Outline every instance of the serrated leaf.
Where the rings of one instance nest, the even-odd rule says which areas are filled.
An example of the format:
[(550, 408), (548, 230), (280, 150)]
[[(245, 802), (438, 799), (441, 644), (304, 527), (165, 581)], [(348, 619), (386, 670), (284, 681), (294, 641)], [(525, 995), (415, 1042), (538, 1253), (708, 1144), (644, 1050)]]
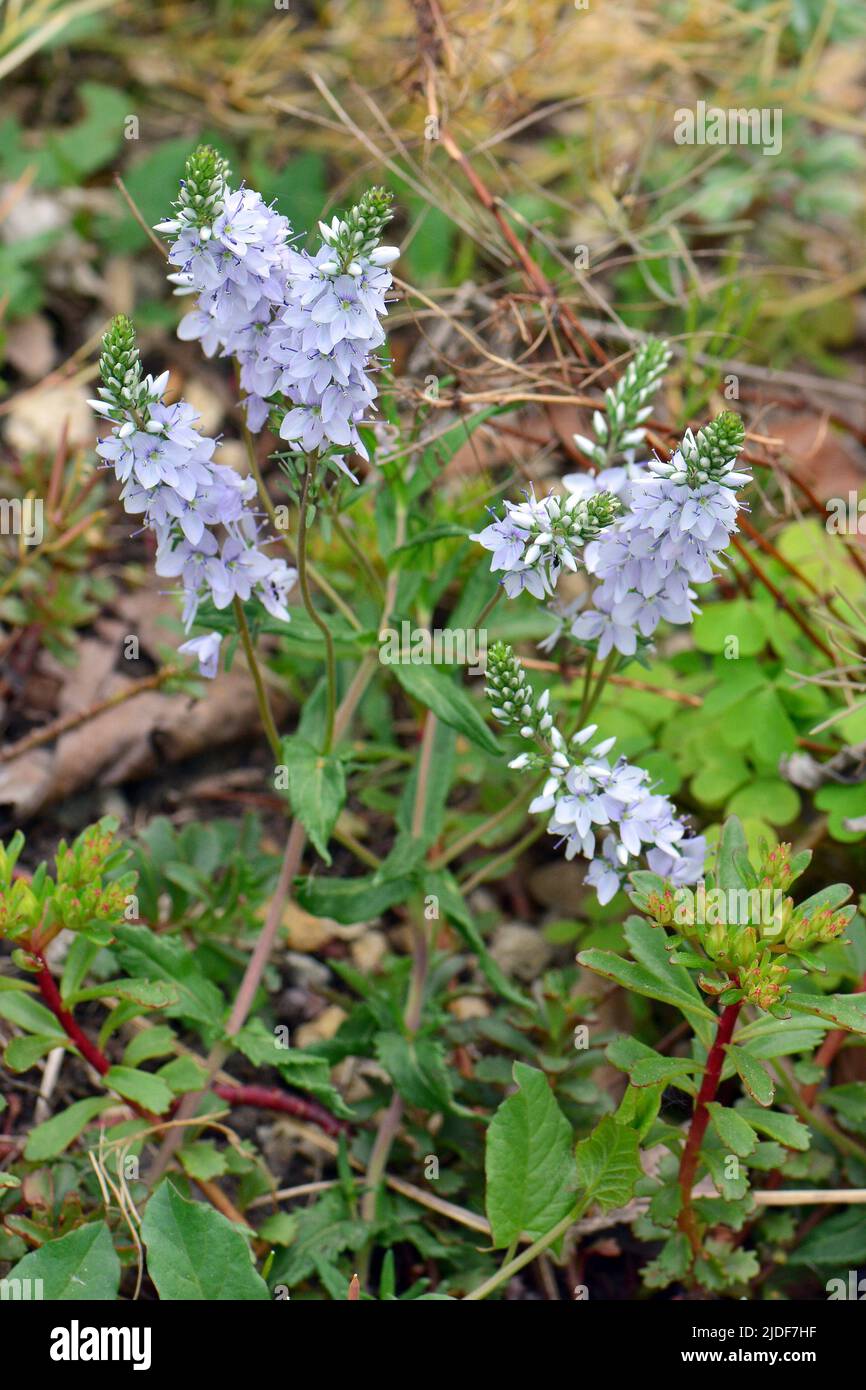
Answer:
[(348, 1119), (355, 1118), (352, 1110), (347, 1107), (339, 1091), (332, 1081), (330, 1065), (325, 1057), (311, 1050), (281, 1047), (274, 1033), (268, 1031), (261, 1019), (255, 1018), (230, 1039), (232, 1044), (257, 1066), (276, 1067), (285, 1083), (313, 1096), (338, 1115)]
[(738, 1113), (717, 1102), (708, 1102), (707, 1107), (710, 1117), (710, 1121), (722, 1144), (728, 1151), (741, 1158), (747, 1158), (757, 1147), (758, 1137), (751, 1125)]
[(866, 1035), (866, 994), (848, 995), (808, 995), (791, 993), (786, 1001), (791, 1011), (810, 1014), (828, 1020), (837, 1027), (862, 1035)]
[(743, 1048), (730, 1044), (726, 1046), (726, 1053), (733, 1063), (750, 1097), (764, 1108), (772, 1105), (775, 1093), (774, 1083), (768, 1072)]
[(634, 1130), (620, 1124), (612, 1116), (604, 1116), (592, 1134), (578, 1144), (576, 1150), (578, 1185), (584, 1192), (585, 1206), (595, 1202), (604, 1212), (623, 1205), (631, 1198), (636, 1183), (642, 1174), (639, 1158), (638, 1136)]
[(399, 1092), (409, 1104), (428, 1111), (437, 1112), (449, 1110), (452, 1106), (451, 1084), (443, 1044), (431, 1038), (408, 1039), (396, 1032), (384, 1032), (377, 1035), (375, 1041), (376, 1054)]
[(282, 739), (282, 753), (288, 773), (288, 794), (293, 813), (304, 825), (311, 841), (327, 864), (331, 863), (328, 843), (333, 827), (346, 799), (346, 783), (343, 763), (334, 755), (325, 755), (304, 739), (296, 736)]
[(781, 1143), (786, 1147), (805, 1152), (809, 1148), (811, 1136), (808, 1128), (795, 1117), (778, 1111), (764, 1109), (750, 1102), (737, 1103), (736, 1112), (756, 1130)]
[(146, 1250), (148, 1271), (162, 1301), (263, 1301), (271, 1299), (268, 1288), (253, 1266), (247, 1241), (227, 1218), (210, 1206), (186, 1200), (166, 1178), (149, 1199), (141, 1228), (141, 1236)]
[[(571, 1128), (558, 1105), (545, 1075), (540, 1071), (517, 1061), (512, 1071), (519, 1090), (502, 1102), (488, 1126), (485, 1155), (486, 1208), (496, 1247), (508, 1246), (524, 1232), (536, 1239), (544, 1235), (564, 1217), (575, 1204), (574, 1182), (575, 1165), (571, 1152)], [(622, 1131), (631, 1134), (637, 1144), (635, 1131)]]
[(42, 1298), (52, 1301), (112, 1301), (116, 1299), (120, 1280), (121, 1267), (108, 1227), (101, 1221), (86, 1224), (24, 1256), (6, 1277), (10, 1280), (42, 1280)]
[(143, 979), (121, 979), (90, 987), (79, 991), (67, 1001), (70, 1006), (93, 999), (112, 997), (139, 1004), (144, 1008), (165, 1009), (178, 1002), (179, 992), (175, 984), (165, 981), (155, 981)]
[(203, 973), (194, 956), (180, 939), (156, 934), (148, 928), (132, 924), (120, 924), (115, 930), (116, 948), (124, 965), (133, 976), (168, 981), (177, 987), (179, 1001), (165, 1008), (169, 1016), (182, 1016), (213, 1028), (223, 1016), (224, 1004), (220, 991)]
[(219, 1151), (213, 1143), (204, 1141), (185, 1145), (178, 1152), (179, 1159), (185, 1171), (194, 1179), (209, 1180), (223, 1175), (228, 1167), (226, 1155)]

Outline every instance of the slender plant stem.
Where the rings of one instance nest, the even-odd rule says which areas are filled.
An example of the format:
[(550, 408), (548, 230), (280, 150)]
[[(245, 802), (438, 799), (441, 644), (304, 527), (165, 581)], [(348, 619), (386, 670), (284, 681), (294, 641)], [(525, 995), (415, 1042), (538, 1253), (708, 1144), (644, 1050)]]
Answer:
[(380, 600), (384, 599), (385, 590), (381, 580), (372, 565), (368, 557), (355, 540), (350, 530), (343, 522), (338, 514), (331, 512), (331, 519), (335, 530), (367, 576), (374, 591), (378, 596)]
[(608, 655), (596, 679), (588, 698), (583, 701), (578, 722), (578, 728), (584, 727), (600, 698), (619, 656), (617, 650), (612, 650)]
[(595, 663), (594, 652), (588, 651), (583, 683), (581, 704), (577, 718), (577, 726), (579, 730), (584, 727), (585, 717), (589, 706), (591, 682)]
[[(361, 1205), (361, 1218), (370, 1225), (375, 1219), (379, 1189), (384, 1178), (391, 1150), (403, 1113), (403, 1101), (395, 1088), (388, 1107), (381, 1118), (368, 1163), (365, 1190)], [(412, 919), (413, 949), (412, 967), (404, 1012), (405, 1029), (410, 1038), (416, 1034), (421, 1024), (430, 956), (430, 946), (426, 923)], [(437, 724), (436, 716), (429, 711), (426, 716), (420, 755), (412, 818), (412, 834), (418, 838), (423, 832), (427, 791)], [(369, 1243), (362, 1254), (361, 1265), (365, 1272), (369, 1255)]]
[(309, 586), (306, 549), (307, 537), (307, 513), (310, 476), (310, 465), (306, 464), (299, 506), (299, 520), (297, 550), (298, 577), (304, 606), (311, 619), (322, 633), (325, 647), (326, 683), (326, 709), (325, 732), (322, 751), (325, 755), (330, 753), (333, 745), (336, 702), (336, 667), (333, 638), (328, 625), (314, 605)]
[(725, 1059), (725, 1047), (731, 1040), (742, 1005), (741, 1000), (726, 1006), (719, 1017), (716, 1035), (708, 1054), (703, 1077), (694, 1108), (688, 1134), (681, 1158), (679, 1176), (682, 1204), (678, 1219), (679, 1228), (687, 1237), (695, 1256), (700, 1252), (700, 1237), (692, 1200), (692, 1191), (700, 1153), (700, 1147), (709, 1122), (710, 1113), (707, 1107), (716, 1095)]
[(474, 627), (479, 628), (499, 601), (504, 591), (501, 584), (484, 606), (475, 621)]
[(465, 1297), (462, 1301), (480, 1301), (531, 1262), (571, 1228), (583, 1213), (583, 1205), (577, 1207), (559, 1222), (544, 1236), (535, 1241), (516, 1257), (504, 1263), (497, 1272)]
[[(251, 473), (256, 481), (259, 497), (267, 513), (273, 527), (294, 560), (296, 559), (296, 551), (292, 539), (286, 530), (279, 525), (275, 507), (268, 490), (256, 455), (254, 442), (247, 427), (243, 425), (243, 435)], [(308, 560), (307, 569), (311, 579), (316, 586), (341, 613), (356, 631), (363, 631), (363, 625), (342, 597), (312, 563)]]
[(111, 1065), (99, 1048), (90, 1040), (77, 1023), (72, 1015), (65, 1007), (50, 968), (41, 951), (35, 950), (31, 952), (39, 961), (41, 967), (35, 978), (43, 999), (79, 1052), (101, 1076), (105, 1076)]
[[(299, 869), (306, 837), (300, 822), (294, 821), (289, 832), (279, 877), (268, 908), (265, 924), (246, 968), (226, 1029), (229, 1036), (234, 1036), (244, 1024), (269, 958), (281, 922), (292, 881)], [(336, 713), (334, 724), (335, 739), (342, 738), (377, 668), (378, 660), (374, 653), (366, 653)], [(148, 1178), (152, 1186), (166, 1169), (185, 1133), (184, 1124), (177, 1124), (167, 1133)], [(206, 1063), (207, 1083), (211, 1082), (232, 1049), (220, 1040), (211, 1050)], [(185, 1095), (178, 1110), (178, 1121), (189, 1121), (205, 1093), (205, 1089)], [(381, 626), (387, 624), (396, 598), (398, 575), (396, 570), (389, 576)], [(402, 544), (405, 528), (405, 509), (398, 508), (396, 528), (396, 544)]]
[(279, 761), (282, 755), (280, 738), (275, 722), (259, 664), (256, 655), (245, 613), (240, 599), (236, 595), (233, 600), (233, 609), (238, 626), (247, 664), (255, 686), (257, 702), (264, 731), (274, 757)]
[(805, 1102), (779, 1059), (774, 1059), (773, 1067), (785, 1093), (786, 1098), (802, 1121), (821, 1134), (840, 1151), (861, 1161), (866, 1161), (866, 1148), (840, 1130), (831, 1122)]

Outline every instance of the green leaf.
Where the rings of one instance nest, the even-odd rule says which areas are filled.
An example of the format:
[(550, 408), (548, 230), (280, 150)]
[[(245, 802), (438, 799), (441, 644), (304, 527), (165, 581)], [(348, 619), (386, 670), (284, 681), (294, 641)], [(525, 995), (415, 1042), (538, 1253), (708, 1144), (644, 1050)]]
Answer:
[(637, 1087), (629, 1083), (614, 1117), (619, 1124), (632, 1128), (637, 1134), (639, 1141), (644, 1140), (659, 1114), (664, 1085)]
[(861, 1207), (853, 1206), (848, 1210), (837, 1213), (824, 1220), (818, 1228), (810, 1232), (798, 1246), (787, 1252), (787, 1262), (800, 1265), (813, 1265), (831, 1267), (834, 1272), (847, 1280), (847, 1272), (866, 1264), (866, 1224)]
[(584, 1208), (595, 1202), (604, 1212), (623, 1205), (631, 1198), (638, 1179), (643, 1176), (639, 1158), (638, 1136), (634, 1129), (620, 1124), (612, 1116), (604, 1116), (592, 1134), (578, 1144), (576, 1150), (578, 1183), (585, 1191)]
[(398, 1091), (410, 1105), (432, 1112), (448, 1111), (452, 1106), (451, 1084), (443, 1044), (431, 1038), (408, 1039), (396, 1032), (384, 1032), (377, 1035), (375, 1042), (376, 1055), (388, 1073)]
[(66, 1040), (66, 1034), (51, 1011), (23, 991), (3, 989), (0, 993), (0, 1017), (29, 1032)]
[(774, 1083), (767, 1071), (745, 1049), (729, 1043), (726, 1048), (727, 1055), (733, 1063), (750, 1097), (764, 1108), (772, 1104), (775, 1092)]
[(726, 892), (748, 888), (738, 862), (740, 856), (748, 857), (748, 848), (742, 824), (737, 816), (730, 816), (724, 823), (718, 849), (717, 870), (716, 876), (718, 888)]
[(247, 1241), (231, 1223), (211, 1206), (186, 1200), (167, 1178), (159, 1186), (148, 1202), (141, 1228), (141, 1236), (146, 1249), (148, 1271), (162, 1301), (264, 1301), (270, 1298), (267, 1286), (253, 1266)]
[(767, 777), (750, 780), (748, 786), (742, 786), (730, 799), (727, 809), (729, 814), (746, 818), (759, 816), (775, 826), (784, 826), (796, 819), (800, 812), (800, 796), (794, 787), (778, 778)]
[(793, 993), (785, 1000), (792, 1011), (815, 1015), (832, 1023), (837, 1027), (862, 1035), (866, 1035), (866, 994), (836, 995), (812, 995)]
[(13, 1037), (5, 1048), (4, 1059), (6, 1065), (12, 1072), (26, 1072), (46, 1053), (63, 1044), (55, 1037), (47, 1037), (28, 1035)]
[(24, 1155), (29, 1162), (41, 1162), (58, 1157), (79, 1135), (90, 1121), (114, 1103), (110, 1096), (98, 1096), (74, 1102), (54, 1116), (31, 1130), (25, 1146)]
[(24, 1256), (10, 1272), (6, 1279), (43, 1280), (42, 1296), (49, 1301), (115, 1301), (119, 1287), (121, 1268), (108, 1227), (101, 1221), (84, 1225)]
[(286, 1251), (279, 1254), (269, 1277), (275, 1283), (295, 1284), (318, 1272), (323, 1262), (329, 1261), (346, 1249), (358, 1250), (369, 1237), (370, 1229), (365, 1222), (347, 1217), (345, 1200), (341, 1191), (335, 1190), (327, 1193), (311, 1206), (297, 1211), (297, 1231), (294, 1239)]
[(399, 664), (390, 668), (406, 693), (430, 710), (444, 723), (455, 729), (484, 751), (498, 757), (502, 757), (502, 750), (466, 691), (441, 669), (434, 666), (415, 666)]
[[(571, 1153), (571, 1128), (558, 1105), (545, 1075), (536, 1069), (516, 1061), (512, 1073), (519, 1090), (502, 1102), (489, 1124), (486, 1141), (485, 1166), (487, 1184), (486, 1210), (492, 1229), (494, 1246), (507, 1247), (523, 1233), (540, 1239), (575, 1206), (574, 1180), (575, 1166)], [(635, 1132), (628, 1131), (637, 1145)]]
[(342, 762), (335, 755), (324, 755), (304, 739), (296, 736), (282, 739), (282, 753), (288, 773), (288, 793), (293, 813), (302, 822), (314, 846), (327, 864), (331, 863), (328, 842), (336, 820), (346, 801), (346, 787), (345, 772)]
[(754, 1151), (758, 1143), (758, 1137), (751, 1125), (738, 1113), (717, 1102), (708, 1102), (707, 1106), (710, 1116), (710, 1121), (725, 1148), (739, 1157), (746, 1158)]
[(314, 916), (331, 918), (342, 924), (349, 925), (370, 920), (397, 903), (404, 903), (417, 888), (409, 876), (379, 881), (374, 874), (345, 879), (330, 879), (312, 875), (296, 882), (296, 895), (301, 905)]
[(326, 1058), (311, 1050), (281, 1047), (274, 1033), (269, 1032), (260, 1018), (255, 1018), (228, 1041), (257, 1066), (271, 1066), (276, 1068), (286, 1083), (313, 1096), (337, 1114), (350, 1119), (355, 1118), (353, 1113), (346, 1105), (339, 1091), (332, 1082), (330, 1066)]
[(671, 978), (666, 979), (650, 971), (640, 963), (628, 961), (610, 951), (592, 948), (579, 953), (577, 957), (578, 963), (634, 992), (674, 1006), (689, 1016), (712, 1021), (714, 1016), (701, 1001)]
[(156, 1075), (133, 1068), (121, 1065), (111, 1067), (104, 1077), (105, 1085), (111, 1088), (124, 1097), (154, 1114), (161, 1114), (168, 1110), (174, 1099), (173, 1091)]
[(100, 998), (113, 997), (139, 1004), (144, 1008), (165, 1009), (179, 1001), (179, 993), (177, 987), (169, 982), (140, 979), (123, 979), (109, 982), (87, 988), (79, 991), (68, 1000), (70, 1007), (81, 1002)]
[(809, 1148), (811, 1136), (808, 1127), (793, 1116), (777, 1111), (764, 1109), (750, 1102), (741, 1101), (736, 1105), (736, 1112), (760, 1133), (765, 1134), (789, 1148), (804, 1152)]
[(725, 654), (726, 645), (732, 636), (738, 641), (737, 657), (753, 656), (762, 650), (766, 641), (763, 625), (754, 605), (747, 599), (739, 598), (734, 600), (714, 602), (705, 606), (704, 610), (695, 619), (692, 630), (693, 640), (698, 650), (715, 655)]
[(195, 957), (181, 939), (157, 934), (148, 928), (132, 924), (120, 924), (115, 930), (116, 941), (123, 964), (134, 976), (169, 981), (178, 987), (178, 1002), (167, 1007), (168, 1016), (181, 1016), (210, 1027), (215, 1026), (222, 1017), (224, 1006), (221, 992), (203, 973)]
[(212, 1142), (199, 1142), (186, 1145), (179, 1150), (178, 1156), (185, 1171), (194, 1179), (208, 1180), (221, 1176), (227, 1171), (228, 1165), (226, 1155), (218, 1150)]

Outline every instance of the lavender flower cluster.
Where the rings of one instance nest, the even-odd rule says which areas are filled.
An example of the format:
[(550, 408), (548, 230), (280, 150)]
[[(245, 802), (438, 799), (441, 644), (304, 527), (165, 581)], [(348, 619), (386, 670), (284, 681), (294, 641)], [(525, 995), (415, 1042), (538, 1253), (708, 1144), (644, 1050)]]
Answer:
[(738, 416), (726, 412), (695, 436), (689, 430), (671, 460), (604, 470), (592, 477), (571, 474), (565, 481), (572, 494), (588, 500), (599, 490), (621, 496), (627, 509), (619, 520), (585, 551), (586, 570), (600, 581), (592, 593), (592, 608), (578, 614), (570, 629), (573, 636), (581, 640), (597, 640), (600, 658), (615, 650), (625, 655), (635, 654), (639, 638), (649, 639), (663, 619), (675, 624), (689, 624), (698, 610), (692, 585), (708, 582), (723, 562), (719, 559), (736, 530), (739, 505), (735, 492), (752, 481), (750, 474), (733, 468), (745, 435)]
[[(653, 791), (648, 772), (621, 757), (613, 763), (608, 756), (616, 743), (615, 737), (598, 742), (584, 757), (575, 755), (597, 732), (594, 723), (574, 734), (568, 743), (556, 726), (549, 711), (549, 690), (536, 701), (518, 660), (506, 644), (496, 643), (488, 654), (487, 689), (495, 718), (515, 728), (524, 739), (536, 741), (539, 751), (523, 752), (508, 764), (514, 769), (542, 769), (548, 774), (540, 794), (530, 804), (530, 813), (551, 813), (547, 832), (558, 836), (569, 860), (579, 854), (591, 861), (586, 878), (603, 905), (611, 900), (642, 854), (653, 871), (679, 885), (697, 882), (702, 877), (706, 848), (704, 836), (689, 836), (670, 799)], [(597, 851), (597, 831), (605, 830), (600, 855)]]
[[(156, 572), (164, 577), (180, 578), (183, 588), (183, 623), (188, 631), (204, 598), (209, 596), (218, 610), (227, 607), (236, 597), (244, 601), (256, 596), (273, 616), (289, 622), (286, 599), (297, 575), (285, 562), (267, 554), (260, 539), (260, 525), (252, 504), (256, 491), (255, 481), (214, 460), (217, 443), (196, 430), (197, 414), (187, 402), (163, 403), (169, 374), (143, 377), (132, 324), (125, 316), (118, 316), (105, 336), (100, 366), (102, 385), (91, 407), (115, 426), (96, 448), (99, 456), (112, 466), (122, 487), (121, 496), (126, 512), (139, 516), (157, 538)], [(215, 631), (188, 640), (179, 650), (197, 656), (203, 676), (216, 675), (221, 638)], [(220, 540), (213, 530), (218, 526), (224, 531)]]
[(399, 255), (397, 248), (377, 245), (390, 214), (390, 196), (374, 188), (343, 218), (319, 224), (323, 243), (313, 255), (290, 246), (291, 226), (252, 189), (229, 189), (225, 162), (205, 146), (191, 157), (173, 216), (156, 228), (173, 239), (168, 259), (179, 269), (170, 276), (180, 294), (197, 294), (196, 307), (181, 320), (179, 337), (200, 340), (208, 356), (216, 352), (236, 358), (250, 429), (261, 430), (274, 406), (281, 414), (279, 436), (304, 453), (325, 453), (348, 476), (353, 477), (341, 449), (369, 457), (358, 428), (370, 411), (378, 393), (371, 374), (377, 363), (375, 352), (386, 340), (381, 323), (392, 278), (387, 268)]
[(508, 596), (514, 598), (525, 589), (538, 599), (552, 594), (563, 566), (573, 572), (577, 570), (577, 551), (610, 524), (620, 508), (618, 500), (610, 494), (600, 491), (584, 498), (574, 494), (563, 500), (552, 493), (539, 500), (531, 489), (522, 503), (504, 502), (505, 517), (496, 519), (482, 531), (470, 537), (492, 553), (491, 571), (504, 571), (502, 584)]

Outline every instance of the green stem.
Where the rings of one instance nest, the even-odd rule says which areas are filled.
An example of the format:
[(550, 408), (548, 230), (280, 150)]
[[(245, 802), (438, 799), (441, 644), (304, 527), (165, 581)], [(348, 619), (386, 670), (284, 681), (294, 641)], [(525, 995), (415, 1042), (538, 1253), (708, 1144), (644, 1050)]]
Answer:
[(611, 650), (595, 682), (588, 700), (585, 699), (582, 705), (578, 722), (578, 728), (584, 727), (596, 705), (618, 660), (619, 654), (616, 650)]
[(463, 1301), (478, 1301), (484, 1299), (499, 1286), (532, 1261), (571, 1228), (583, 1213), (585, 1204), (581, 1204), (575, 1208), (545, 1235), (534, 1242), (519, 1255), (503, 1264), (499, 1270), (477, 1288), (465, 1296)]
[[(288, 550), (293, 560), (296, 560), (296, 552), (291, 538), (284, 529), (279, 526), (276, 514), (276, 509), (269, 493), (256, 456), (254, 442), (248, 429), (244, 425), (243, 432), (250, 470), (256, 482), (260, 500), (266, 511), (273, 527)], [(363, 631), (363, 625), (346, 602), (321, 573), (308, 560), (307, 567), (308, 573), (316, 586), (341, 613), (356, 631)]]
[(786, 1099), (802, 1121), (820, 1133), (841, 1152), (858, 1159), (862, 1162), (866, 1161), (866, 1148), (844, 1133), (804, 1102), (780, 1061), (775, 1058), (773, 1067), (785, 1093)]
[(297, 550), (297, 560), (299, 584), (305, 609), (312, 620), (322, 633), (325, 645), (326, 685), (326, 710), (325, 733), (322, 751), (327, 756), (333, 747), (336, 704), (336, 668), (333, 638), (327, 623), (319, 613), (313, 602), (309, 586), (307, 556), (307, 513), (310, 476), (310, 467), (308, 463), (305, 468), (299, 507), (299, 520)]
[(274, 757), (279, 762), (281, 758), (281, 741), (275, 722), (259, 664), (256, 657), (251, 635), (241, 600), (236, 595), (233, 599), (233, 610), (235, 614), (248, 668), (253, 679), (258, 706), (264, 730)]
[(384, 598), (384, 587), (369, 559), (338, 515), (332, 513), (331, 518), (336, 531), (367, 576), (374, 591), (380, 599)]
[(590, 650), (587, 654), (587, 663), (584, 675), (581, 704), (577, 719), (577, 730), (582, 729), (585, 725), (585, 718), (590, 698), (590, 685), (595, 663), (594, 653)]

